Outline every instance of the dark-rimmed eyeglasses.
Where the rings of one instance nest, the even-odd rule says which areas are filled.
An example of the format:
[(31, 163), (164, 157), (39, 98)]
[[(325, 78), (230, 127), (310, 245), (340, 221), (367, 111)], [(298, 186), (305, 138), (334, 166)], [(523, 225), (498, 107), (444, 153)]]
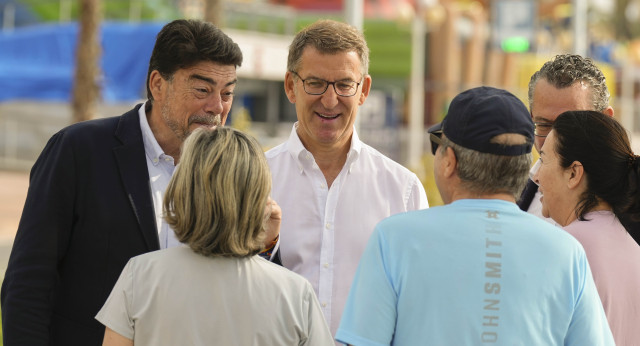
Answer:
[(438, 147), (438, 146), (442, 144), (442, 138), (441, 140), (442, 132), (443, 131), (437, 131), (429, 133), (430, 136), (431, 148), (432, 153), (435, 157)]
[(543, 122), (534, 122), (534, 132), (535, 136), (540, 137), (547, 137), (551, 130), (553, 125), (553, 123)]
[(333, 85), (334, 90), (338, 96), (348, 97), (353, 96), (356, 94), (358, 88), (361, 83), (349, 80), (336, 81), (332, 82), (317, 78), (311, 78), (303, 79), (298, 73), (294, 71), (289, 71), (294, 74), (301, 80), (303, 84), (303, 88), (306, 93), (310, 95), (321, 95), (325, 93), (329, 85)]

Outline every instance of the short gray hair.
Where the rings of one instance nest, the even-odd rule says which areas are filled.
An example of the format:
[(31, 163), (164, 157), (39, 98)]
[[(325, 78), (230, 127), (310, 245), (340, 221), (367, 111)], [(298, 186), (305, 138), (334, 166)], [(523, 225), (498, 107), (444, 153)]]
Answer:
[(546, 62), (541, 69), (533, 74), (528, 85), (528, 98), (530, 110), (532, 109), (533, 103), (534, 90), (537, 83), (540, 79), (544, 79), (556, 88), (560, 89), (568, 87), (577, 82), (585, 83), (589, 88), (591, 94), (592, 110), (603, 112), (609, 107), (609, 100), (610, 94), (607, 87), (605, 77), (601, 70), (596, 66), (592, 59), (573, 54), (564, 54), (562, 55), (557, 55), (551, 60)]
[[(457, 173), (461, 180), (463, 187), (472, 193), (479, 194), (507, 193), (513, 195), (516, 200), (523, 190), (528, 178), (528, 173), (532, 163), (532, 157), (530, 153), (516, 156), (512, 156), (498, 155), (480, 152), (466, 148), (454, 143), (443, 135), (442, 138), (441, 150), (446, 150), (447, 147), (451, 147), (455, 153), (457, 161)], [(521, 135), (515, 135), (523, 138), (525, 137)]]
[(289, 48), (287, 67), (289, 71), (297, 72), (300, 66), (303, 52), (307, 46), (312, 47), (322, 54), (335, 54), (347, 52), (356, 52), (360, 60), (361, 66), (360, 66), (363, 76), (368, 74), (369, 60), (369, 50), (364, 35), (356, 28), (348, 24), (332, 20), (324, 19), (315, 22), (301, 30), (294, 38)]

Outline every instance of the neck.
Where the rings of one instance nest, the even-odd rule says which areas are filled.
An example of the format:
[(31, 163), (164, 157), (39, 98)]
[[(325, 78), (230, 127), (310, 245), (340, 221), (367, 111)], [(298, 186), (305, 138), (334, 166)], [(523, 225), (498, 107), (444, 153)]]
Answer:
[[(608, 203), (604, 201), (599, 198), (597, 198), (598, 200), (598, 204), (594, 207), (590, 209), (585, 214), (590, 212), (599, 211), (608, 211), (613, 212), (613, 208)], [(563, 227), (568, 225), (578, 219), (577, 210), (577, 205), (576, 207), (572, 213), (568, 216), (564, 223), (560, 223)]]
[(351, 137), (349, 137), (347, 141), (342, 143), (323, 144), (319, 143), (311, 143), (311, 141), (305, 141), (298, 133), (298, 136), (306, 149), (311, 152), (317, 165), (322, 172), (329, 187), (330, 187), (341, 171), (346, 161), (351, 144)]
[(516, 203), (515, 197), (513, 195), (506, 193), (485, 193), (481, 194), (468, 191), (458, 191), (453, 193), (451, 200), (451, 202), (458, 200), (465, 199), (493, 199), (502, 200), (513, 203)]

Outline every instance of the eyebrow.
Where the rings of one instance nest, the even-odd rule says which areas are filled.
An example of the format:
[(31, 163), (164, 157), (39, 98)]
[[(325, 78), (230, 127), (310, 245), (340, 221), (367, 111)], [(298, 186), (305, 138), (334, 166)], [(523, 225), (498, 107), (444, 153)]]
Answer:
[[(217, 85), (218, 83), (214, 80), (208, 77), (203, 76), (198, 74), (193, 74), (189, 76), (189, 79), (192, 80), (194, 79), (203, 81), (212, 85)], [(235, 79), (225, 84), (225, 87), (237, 84), (237, 79)]]
[[(349, 81), (353, 82), (357, 81), (355, 80), (350, 77), (345, 77), (347, 78), (338, 79), (331, 82), (342, 82)], [(328, 80), (318, 77), (311, 75), (304, 79), (306, 80), (310, 79), (314, 79), (321, 80), (329, 82)]]
[(538, 116), (534, 116), (533, 119), (534, 122), (542, 122), (551, 124), (554, 122), (546, 118)]

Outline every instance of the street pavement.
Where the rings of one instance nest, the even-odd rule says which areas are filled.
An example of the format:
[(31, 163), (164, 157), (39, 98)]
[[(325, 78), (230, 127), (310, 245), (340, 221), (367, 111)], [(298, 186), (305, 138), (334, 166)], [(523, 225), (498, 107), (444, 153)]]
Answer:
[(27, 193), (28, 185), (28, 172), (0, 171), (0, 275), (0, 279), (3, 279), (10, 253), (12, 244), (15, 236)]

